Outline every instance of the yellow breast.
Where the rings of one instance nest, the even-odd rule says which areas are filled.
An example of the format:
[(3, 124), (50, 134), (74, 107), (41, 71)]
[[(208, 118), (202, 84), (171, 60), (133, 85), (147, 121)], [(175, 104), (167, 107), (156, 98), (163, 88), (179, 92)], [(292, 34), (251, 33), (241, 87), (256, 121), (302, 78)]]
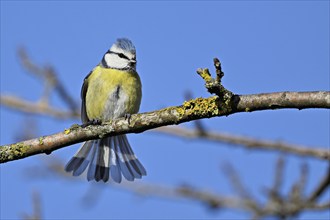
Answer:
[(101, 67), (98, 65), (87, 79), (88, 88), (87, 89), (85, 102), (87, 115), (90, 120), (95, 119), (108, 120), (114, 118), (121, 117), (125, 114), (133, 114), (138, 112), (142, 95), (140, 78), (136, 72), (129, 72)]

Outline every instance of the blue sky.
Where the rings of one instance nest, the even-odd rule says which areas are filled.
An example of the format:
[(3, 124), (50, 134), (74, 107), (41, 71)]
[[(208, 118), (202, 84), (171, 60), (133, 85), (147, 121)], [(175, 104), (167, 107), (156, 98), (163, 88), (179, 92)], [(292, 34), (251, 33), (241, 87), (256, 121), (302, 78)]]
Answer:
[[(42, 91), (40, 82), (28, 74), (20, 64), (17, 54), (18, 47), (24, 46), (33, 60), (40, 64), (49, 64), (55, 67), (59, 77), (70, 93), (78, 102), (83, 78), (100, 60), (103, 55), (118, 37), (128, 37), (133, 41), (137, 49), (138, 70), (143, 84), (143, 97), (140, 111), (144, 112), (181, 104), (187, 91), (191, 92), (194, 97), (208, 97), (203, 81), (196, 73), (196, 68), (212, 68), (212, 58), (220, 57), (225, 75), (223, 83), (226, 88), (238, 94), (249, 94), (282, 91), (308, 91), (329, 90), (329, 1), (191, 1), (169, 2), (129, 1), (125, 2), (87, 1), (53, 1), (49, 2), (29, 1), (1, 1), (1, 83), (0, 94), (13, 94), (31, 101), (37, 101)], [(246, 213), (227, 210), (211, 212), (208, 208), (190, 200), (172, 200), (156, 197), (142, 197), (109, 185), (103, 187), (96, 204), (88, 210), (80, 201), (92, 184), (84, 180), (72, 181), (50, 174), (46, 179), (28, 177), (27, 170), (43, 166), (46, 161), (55, 157), (67, 162), (79, 145), (75, 145), (57, 151), (48, 156), (37, 156), (1, 165), (1, 219), (15, 219), (25, 212), (31, 212), (31, 196), (33, 191), (38, 191), (41, 195), (44, 219), (52, 219), (165, 218), (224, 218), (241, 219), (247, 217)], [(261, 199), (261, 189), (272, 184), (273, 170), (279, 154), (244, 150), (223, 144), (176, 138), (149, 131), (140, 134), (129, 135), (130, 144), (148, 171), (148, 176), (138, 182), (174, 186), (184, 183), (226, 195), (233, 193), (225, 175), (220, 170), (221, 163), (228, 161), (233, 164), (252, 193)], [(214, 118), (202, 121), (206, 128), (211, 130), (308, 145), (329, 147), (329, 110), (283, 110), (236, 114), (228, 117)], [(37, 119), (38, 135), (46, 135), (61, 131), (80, 120), (59, 121), (53, 118), (23, 114), (1, 107), (1, 145), (14, 142), (19, 130), (23, 127), (27, 117)], [(324, 175), (327, 163), (315, 160), (302, 160), (296, 157), (289, 157), (284, 192), (298, 179), (300, 164), (304, 161), (310, 166), (310, 178), (307, 187), (307, 192), (311, 191), (319, 179)], [(326, 218), (330, 212), (317, 213), (307, 212), (300, 219)], [(56, 96), (52, 96), (51, 104), (58, 107), (66, 107)], [(181, 126), (193, 127), (193, 122)]]

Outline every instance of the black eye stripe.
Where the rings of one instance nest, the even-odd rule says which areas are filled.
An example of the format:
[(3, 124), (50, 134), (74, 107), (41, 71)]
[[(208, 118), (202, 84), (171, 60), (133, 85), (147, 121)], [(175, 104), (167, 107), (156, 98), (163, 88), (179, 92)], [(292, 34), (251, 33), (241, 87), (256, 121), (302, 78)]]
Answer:
[(129, 60), (129, 58), (122, 53), (118, 53), (118, 55), (121, 59), (122, 58)]
[(112, 54), (116, 54), (121, 58), (129, 60), (129, 58), (125, 55), (123, 53), (119, 53), (111, 51), (109, 51), (106, 53)]

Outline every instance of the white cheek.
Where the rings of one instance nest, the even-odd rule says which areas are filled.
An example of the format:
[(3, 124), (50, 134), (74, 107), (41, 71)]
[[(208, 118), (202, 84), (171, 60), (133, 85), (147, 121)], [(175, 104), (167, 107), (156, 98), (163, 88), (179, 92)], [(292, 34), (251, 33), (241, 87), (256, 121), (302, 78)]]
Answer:
[(106, 54), (104, 58), (105, 60), (105, 61), (110, 68), (116, 68), (120, 69), (121, 68), (125, 68), (128, 64), (127, 60), (117, 57), (119, 56), (115, 54)]

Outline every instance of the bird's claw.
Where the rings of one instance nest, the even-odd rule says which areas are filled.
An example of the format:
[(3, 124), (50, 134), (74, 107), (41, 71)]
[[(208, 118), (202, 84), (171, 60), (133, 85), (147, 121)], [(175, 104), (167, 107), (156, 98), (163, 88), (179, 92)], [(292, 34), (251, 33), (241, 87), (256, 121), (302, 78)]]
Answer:
[(125, 114), (124, 116), (125, 120), (129, 121), (128, 122), (128, 124), (130, 124), (131, 114)]
[(102, 121), (99, 119), (94, 119), (92, 120), (87, 122), (81, 125), (82, 128), (84, 128), (90, 125), (101, 125)]

